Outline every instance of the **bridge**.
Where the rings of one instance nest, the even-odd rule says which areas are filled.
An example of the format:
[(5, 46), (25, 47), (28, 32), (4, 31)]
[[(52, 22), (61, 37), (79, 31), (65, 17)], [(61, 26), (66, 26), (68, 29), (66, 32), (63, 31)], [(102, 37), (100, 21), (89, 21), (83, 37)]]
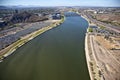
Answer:
[(79, 14), (72, 12), (69, 13), (69, 11), (67, 14), (63, 14), (67, 17), (69, 17), (80, 16)]

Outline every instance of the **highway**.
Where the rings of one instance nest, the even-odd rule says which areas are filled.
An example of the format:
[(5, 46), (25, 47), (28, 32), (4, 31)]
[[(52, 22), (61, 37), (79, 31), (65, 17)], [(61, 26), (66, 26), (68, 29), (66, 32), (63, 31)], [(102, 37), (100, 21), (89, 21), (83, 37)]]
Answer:
[(111, 25), (111, 24), (104, 23), (92, 18), (88, 13), (84, 12), (83, 15), (87, 15), (86, 16), (89, 20), (95, 24), (99, 25), (104, 26), (109, 29), (114, 31), (120, 34), (120, 27)]

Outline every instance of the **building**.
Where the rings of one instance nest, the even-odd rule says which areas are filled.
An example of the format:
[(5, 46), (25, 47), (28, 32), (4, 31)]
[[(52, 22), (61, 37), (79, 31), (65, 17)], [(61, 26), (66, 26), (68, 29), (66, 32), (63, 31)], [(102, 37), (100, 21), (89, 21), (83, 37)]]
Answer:
[(52, 19), (61, 19), (61, 13), (55, 13), (52, 15)]

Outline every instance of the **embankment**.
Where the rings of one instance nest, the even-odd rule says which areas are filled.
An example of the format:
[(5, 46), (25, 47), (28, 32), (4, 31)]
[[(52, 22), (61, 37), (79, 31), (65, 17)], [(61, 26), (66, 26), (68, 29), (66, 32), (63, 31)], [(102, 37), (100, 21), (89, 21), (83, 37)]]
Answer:
[(0, 62), (2, 62), (4, 58), (10, 55), (17, 49), (29, 41), (41, 34), (47, 31), (48, 30), (52, 29), (52, 28), (56, 27), (64, 22), (65, 18), (64, 16), (61, 20), (57, 20), (50, 25), (46, 27), (44, 27), (41, 29), (31, 33), (23, 37), (22, 37), (18, 40), (4, 49), (0, 51)]

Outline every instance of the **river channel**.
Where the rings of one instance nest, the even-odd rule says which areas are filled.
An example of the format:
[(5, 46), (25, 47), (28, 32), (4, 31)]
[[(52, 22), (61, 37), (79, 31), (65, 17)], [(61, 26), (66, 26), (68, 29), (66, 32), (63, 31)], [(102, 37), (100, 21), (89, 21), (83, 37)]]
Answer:
[(90, 80), (86, 62), (85, 55), (85, 49), (84, 51), (85, 44), (84, 46), (85, 40), (85, 36), (86, 30), (88, 26), (88, 22), (83, 18), (80, 16), (75, 16), (73, 15), (77, 13), (65, 13), (65, 15), (70, 14), (74, 14), (70, 16), (67, 16), (64, 22), (64, 23), (53, 29), (49, 30), (42, 34), (38, 36), (32, 40), (28, 42), (24, 45), (16, 50), (13, 54), (7, 57), (4, 61), (0, 63), (0, 80)]

